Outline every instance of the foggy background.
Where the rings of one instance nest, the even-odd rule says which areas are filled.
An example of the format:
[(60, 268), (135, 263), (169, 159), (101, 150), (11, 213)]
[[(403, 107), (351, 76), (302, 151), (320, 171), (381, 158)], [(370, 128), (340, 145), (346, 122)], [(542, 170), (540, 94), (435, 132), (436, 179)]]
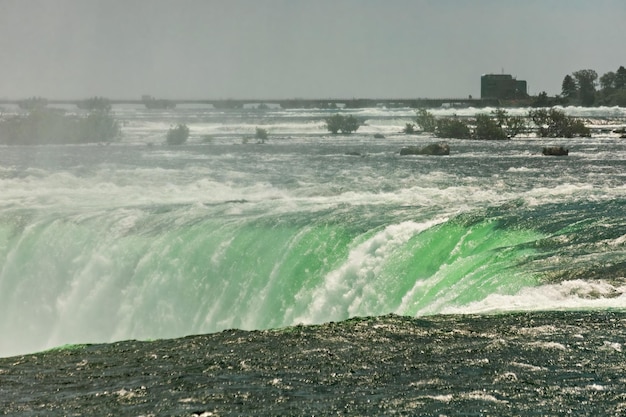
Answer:
[(624, 51), (626, 11), (625, 0), (472, 0), (171, 0), (0, 0), (0, 98), (11, 99), (40, 96), (52, 99), (79, 99), (98, 95), (113, 99), (138, 99), (143, 94), (172, 99), (279, 98), (347, 98), (480, 97), (480, 74), (505, 72), (527, 81), (530, 94), (559, 94), (564, 75), (580, 69), (593, 68), (600, 75), (626, 64)]

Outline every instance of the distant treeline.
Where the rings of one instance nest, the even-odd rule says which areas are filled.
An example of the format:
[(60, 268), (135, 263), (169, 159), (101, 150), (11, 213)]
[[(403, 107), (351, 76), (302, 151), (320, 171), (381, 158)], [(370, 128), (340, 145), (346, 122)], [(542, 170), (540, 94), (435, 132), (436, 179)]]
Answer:
[(548, 107), (556, 105), (603, 106), (617, 106), (626, 107), (626, 68), (621, 66), (615, 71), (610, 71), (600, 76), (595, 70), (589, 69), (579, 70), (565, 76), (562, 82), (561, 89), (561, 94), (554, 97), (549, 97), (544, 91), (533, 99), (533, 106), (538, 107)]
[(103, 142), (112, 142), (120, 135), (119, 123), (112, 117), (107, 107), (91, 110), (87, 116), (66, 115), (64, 111), (57, 109), (50, 109), (35, 104), (27, 115), (15, 115), (7, 117), (0, 117), (0, 143), (12, 145), (57, 144), (69, 144)]

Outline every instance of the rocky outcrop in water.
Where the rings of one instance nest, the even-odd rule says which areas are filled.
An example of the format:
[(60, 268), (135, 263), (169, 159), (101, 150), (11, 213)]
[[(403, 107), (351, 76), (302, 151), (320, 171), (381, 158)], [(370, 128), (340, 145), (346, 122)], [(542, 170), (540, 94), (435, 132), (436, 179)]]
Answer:
[(543, 155), (550, 156), (567, 156), (569, 151), (562, 146), (552, 146), (548, 147), (544, 147), (542, 151)]
[(450, 150), (449, 146), (445, 141), (440, 143), (436, 143), (430, 144), (424, 147), (420, 147), (414, 146), (403, 147), (400, 151), (400, 155), (437, 155), (435, 156), (450, 155)]

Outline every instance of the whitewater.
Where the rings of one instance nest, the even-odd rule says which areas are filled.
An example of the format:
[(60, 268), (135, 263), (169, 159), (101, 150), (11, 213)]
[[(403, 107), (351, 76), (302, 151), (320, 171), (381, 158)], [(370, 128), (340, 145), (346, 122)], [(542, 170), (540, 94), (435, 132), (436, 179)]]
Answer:
[[(583, 118), (593, 131), (591, 138), (543, 139), (529, 135), (498, 142), (447, 139), (452, 154), (443, 157), (398, 155), (403, 146), (428, 144), (442, 140), (425, 134), (406, 135), (399, 132), (414, 116), (414, 110), (380, 108), (340, 110), (358, 117), (364, 123), (354, 135), (329, 135), (323, 121), (336, 109), (243, 109), (226, 111), (191, 105), (165, 111), (119, 105), (112, 112), (123, 128), (120, 141), (109, 145), (1, 146), (0, 152), (0, 357), (36, 352), (68, 344), (107, 343), (131, 339), (150, 340), (219, 332), (226, 329), (258, 330), (335, 322), (355, 317), (386, 316), (428, 317), (446, 314), (483, 314), (508, 316), (514, 312), (551, 311), (622, 311), (626, 306), (626, 185), (626, 141), (611, 131), (626, 124), (626, 108), (564, 108), (567, 114)], [(187, 144), (179, 146), (165, 146), (167, 128), (185, 122), (191, 130)], [(458, 114), (461, 118), (494, 109), (432, 109), (436, 116)], [(570, 151), (567, 157), (543, 157), (542, 146), (566, 146)], [(255, 128), (265, 128), (270, 136), (265, 144), (256, 144)], [(525, 114), (529, 109), (510, 109), (511, 114)]]

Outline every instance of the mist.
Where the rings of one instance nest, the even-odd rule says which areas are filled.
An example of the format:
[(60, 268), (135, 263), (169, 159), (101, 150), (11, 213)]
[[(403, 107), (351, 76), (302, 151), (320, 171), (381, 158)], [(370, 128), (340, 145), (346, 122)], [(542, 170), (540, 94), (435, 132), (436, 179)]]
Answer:
[(580, 0), (531, 1), (525, 2), (483, 0), (478, 2), (397, 0), (391, 1), (354, 0), (332, 1), (257, 0), (211, 1), (189, 0), (181, 2), (141, 0), (118, 2), (95, 0), (1, 0), (0, 5), (0, 49), (4, 58), (0, 71), (0, 98), (10, 99), (37, 96), (59, 99), (75, 99), (98, 95), (120, 99), (135, 99), (144, 94), (170, 98), (248, 98), (455, 97), (480, 96), (480, 74), (506, 72), (528, 81), (529, 93), (558, 94), (564, 75), (583, 68), (593, 68), (600, 74), (622, 65), (623, 36), (620, 29), (626, 15), (626, 3), (618, 0), (604, 0), (592, 3)]

